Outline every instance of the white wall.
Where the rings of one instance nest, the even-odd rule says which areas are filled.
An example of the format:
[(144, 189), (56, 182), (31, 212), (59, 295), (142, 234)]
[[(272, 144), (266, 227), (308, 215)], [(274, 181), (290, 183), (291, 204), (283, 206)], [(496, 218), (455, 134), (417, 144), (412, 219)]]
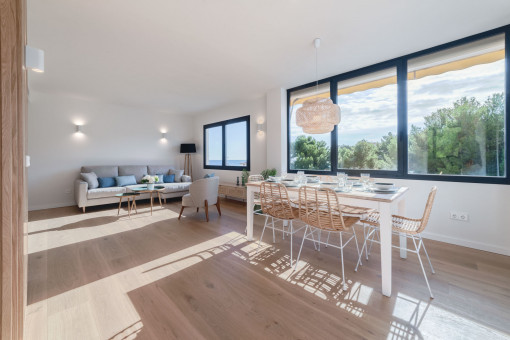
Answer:
[[(168, 164), (183, 168), (183, 158), (179, 153), (180, 143), (193, 142), (191, 116), (173, 115), (163, 112), (153, 112), (142, 109), (108, 104), (70, 97), (31, 92), (28, 111), (28, 153), (31, 157), (31, 165), (28, 169), (28, 192), (29, 210), (32, 210), (74, 205), (74, 181), (78, 176), (82, 165), (134, 165)], [(83, 124), (83, 135), (75, 134), (75, 123)], [(161, 129), (167, 130), (167, 142), (162, 142), (161, 136)]]
[[(256, 128), (257, 122), (265, 122), (266, 118), (266, 100), (265, 96), (261, 98), (235, 103), (219, 108), (194, 115), (193, 120), (193, 125), (195, 141), (197, 148), (197, 153), (193, 155), (193, 175), (194, 179), (201, 178), (207, 173), (214, 173), (219, 176), (221, 181), (235, 183), (237, 177), (241, 177), (241, 171), (235, 171), (203, 169), (203, 126), (207, 124), (234, 118), (250, 115), (250, 157), (251, 165), (250, 174), (259, 174), (262, 170), (266, 169), (266, 132), (262, 135), (257, 134)], [(279, 147), (277, 144), (274, 148)]]

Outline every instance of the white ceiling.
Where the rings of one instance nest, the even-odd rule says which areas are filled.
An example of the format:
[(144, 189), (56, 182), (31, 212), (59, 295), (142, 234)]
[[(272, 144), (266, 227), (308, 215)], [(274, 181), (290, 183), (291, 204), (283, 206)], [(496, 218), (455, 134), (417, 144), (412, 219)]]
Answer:
[(504, 0), (331, 0), (153, 0), (149, 1), (131, 0), (28, 0), (28, 44), (45, 50), (45, 74), (29, 73), (29, 87), (31, 91), (46, 92), (175, 113), (195, 113), (235, 101), (259, 97), (270, 89), (278, 87), (289, 88), (315, 80), (313, 39), (321, 36), (322, 44), (319, 53), (319, 77), (322, 78), (382, 61), (510, 23), (510, 0)]

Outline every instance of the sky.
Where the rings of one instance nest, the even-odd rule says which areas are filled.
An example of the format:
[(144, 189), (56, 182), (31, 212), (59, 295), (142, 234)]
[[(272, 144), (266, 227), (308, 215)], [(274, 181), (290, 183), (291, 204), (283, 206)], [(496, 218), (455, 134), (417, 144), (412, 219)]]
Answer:
[[(246, 149), (247, 149), (246, 138), (246, 121), (237, 123), (226, 125), (226, 147), (227, 165), (230, 160), (245, 161), (247, 160)], [(209, 160), (222, 160), (222, 126), (207, 129), (207, 144)]]
[[(441, 108), (452, 106), (454, 102), (464, 96), (469, 98), (474, 97), (481, 103), (491, 94), (504, 92), (504, 59), (492, 63), (473, 66), (462, 70), (447, 72), (440, 75), (426, 77), (415, 80), (408, 81), (408, 119), (409, 125), (423, 126), (424, 121), (423, 117)], [(377, 142), (389, 132), (396, 134), (397, 130), (397, 85), (388, 85), (383, 87), (341, 96), (337, 99), (341, 109), (341, 121), (339, 127), (339, 144), (353, 145), (361, 139), (365, 139), (371, 142)], [(295, 140), (298, 136), (303, 134), (301, 128), (295, 125), (295, 111), (302, 105), (296, 105), (291, 116), (291, 141)], [(324, 141), (330, 146), (330, 133), (322, 135), (312, 135), (315, 139)]]

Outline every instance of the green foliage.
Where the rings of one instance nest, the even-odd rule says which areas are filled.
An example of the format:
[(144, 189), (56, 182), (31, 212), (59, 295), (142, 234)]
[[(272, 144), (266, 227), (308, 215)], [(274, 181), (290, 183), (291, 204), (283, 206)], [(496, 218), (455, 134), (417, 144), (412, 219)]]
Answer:
[(305, 170), (309, 169), (318, 170), (330, 169), (330, 149), (324, 141), (318, 141), (310, 136), (299, 136), (293, 144), (291, 152), (291, 158), (295, 160), (292, 167), (294, 169), (301, 169)]
[(242, 186), (244, 186), (247, 182), (248, 184), (249, 172), (245, 169), (243, 169), (242, 172)]
[(271, 176), (276, 176), (277, 172), (276, 168), (271, 168), (273, 169), (266, 169), (261, 172), (262, 177), (266, 180)]

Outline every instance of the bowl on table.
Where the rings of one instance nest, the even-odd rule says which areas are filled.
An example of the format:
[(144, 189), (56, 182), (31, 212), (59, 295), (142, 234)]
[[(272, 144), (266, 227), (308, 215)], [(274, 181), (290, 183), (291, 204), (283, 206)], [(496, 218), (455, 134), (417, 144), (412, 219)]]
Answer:
[(389, 191), (394, 189), (395, 185), (394, 183), (380, 182), (377, 182), (373, 183), (373, 188), (377, 190), (384, 191), (382, 190), (387, 190)]
[(307, 183), (318, 183), (320, 180), (319, 176), (313, 175), (307, 175), (307, 177), (306, 175)]

